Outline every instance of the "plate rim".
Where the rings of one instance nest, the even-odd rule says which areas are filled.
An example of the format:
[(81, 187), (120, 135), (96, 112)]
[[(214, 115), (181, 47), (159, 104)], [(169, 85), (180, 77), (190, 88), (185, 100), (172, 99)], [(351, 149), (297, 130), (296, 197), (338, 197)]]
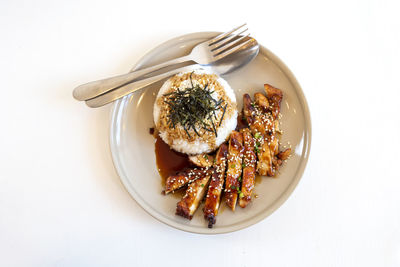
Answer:
[[(308, 104), (303, 91), (300, 85), (292, 72), (283, 62), (283, 61), (260, 43), (260, 54), (264, 54), (269, 58), (281, 69), (295, 89), (295, 92), (301, 104), (304, 109), (303, 113), (305, 126), (305, 132), (303, 148), (304, 153), (295, 176), (293, 180), (286, 189), (280, 195), (276, 201), (272, 203), (268, 209), (238, 225), (235, 224), (227, 227), (210, 229), (205, 227), (204, 228), (194, 228), (189, 225), (185, 225), (175, 222), (173, 223), (168, 220), (163, 220), (163, 216), (157, 216), (157, 212), (149, 205), (138, 196), (135, 191), (130, 188), (128, 178), (120, 171), (120, 167), (117, 158), (117, 147), (115, 143), (114, 136), (116, 122), (115, 119), (119, 110), (121, 105), (129, 99), (130, 94), (114, 102), (110, 114), (109, 143), (109, 147), (112, 157), (113, 165), (118, 175), (120, 180), (131, 197), (141, 208), (158, 221), (176, 229), (191, 233), (208, 235), (229, 233), (244, 229), (256, 224), (269, 216), (285, 203), (297, 186), (303, 175), (308, 162), (311, 147), (312, 131), (312, 125), (311, 116)], [(180, 41), (196, 37), (197, 38), (209, 38), (212, 34), (216, 35), (222, 32), (207, 31), (205, 32), (195, 32), (181, 35), (170, 39), (159, 44), (145, 53), (136, 63), (130, 71), (133, 71), (141, 67), (146, 60), (151, 57), (152, 53), (161, 47)]]

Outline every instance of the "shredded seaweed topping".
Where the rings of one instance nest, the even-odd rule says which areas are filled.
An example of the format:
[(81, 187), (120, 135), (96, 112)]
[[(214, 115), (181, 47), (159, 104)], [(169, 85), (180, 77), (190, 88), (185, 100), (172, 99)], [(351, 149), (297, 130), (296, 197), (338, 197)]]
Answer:
[[(164, 102), (170, 107), (170, 111), (167, 116), (168, 122), (168, 127), (173, 128), (180, 124), (184, 129), (189, 138), (191, 137), (189, 133), (191, 128), (200, 137), (198, 130), (203, 129), (210, 132), (214, 132), (215, 136), (217, 137), (216, 125), (220, 126), (226, 111), (227, 105), (223, 106), (222, 105), (224, 101), (221, 97), (218, 101), (212, 97), (213, 91), (209, 89), (207, 83), (203, 88), (199, 85), (193, 85), (192, 77), (193, 71), (190, 76), (190, 82), (191, 86), (183, 90), (178, 89), (170, 93), (164, 95)], [(217, 117), (215, 112), (222, 109), (223, 113), (219, 122), (216, 122)]]

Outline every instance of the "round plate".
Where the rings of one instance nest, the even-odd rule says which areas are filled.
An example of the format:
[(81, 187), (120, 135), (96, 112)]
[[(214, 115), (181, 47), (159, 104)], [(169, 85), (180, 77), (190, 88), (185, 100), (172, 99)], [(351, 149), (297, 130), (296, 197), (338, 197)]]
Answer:
[[(220, 211), (214, 228), (209, 229), (203, 215), (201, 205), (191, 221), (175, 215), (176, 204), (180, 200), (175, 196), (169, 195), (165, 196), (161, 194), (163, 188), (156, 164), (154, 149), (154, 138), (149, 133), (149, 128), (153, 127), (153, 104), (157, 93), (163, 81), (131, 94), (115, 102), (112, 112), (110, 132), (110, 144), (114, 164), (122, 182), (133, 198), (151, 215), (162, 222), (181, 230), (196, 233), (211, 234), (232, 232), (252, 225), (267, 217), (287, 199), (298, 183), (303, 173), (309, 156), (311, 136), (311, 124), (308, 106), (300, 86), (291, 72), (277, 57), (262, 45), (256, 58), (246, 66), (229, 74), (223, 76), (235, 91), (238, 102), (238, 108), (242, 108), (242, 95), (248, 92), (251, 96), (256, 92), (263, 92), (263, 84), (268, 83), (283, 90), (283, 99), (281, 108), (283, 136), (280, 142), (284, 145), (290, 142), (293, 152), (291, 157), (282, 167), (276, 178), (262, 177), (253, 192), (259, 196), (244, 209), (237, 207), (235, 213), (225, 207), (225, 203), (221, 203)], [(172, 39), (160, 45), (145, 55), (133, 69), (141, 68), (180, 56), (187, 55), (196, 44), (216, 36), (218, 32), (200, 32), (186, 35)]]

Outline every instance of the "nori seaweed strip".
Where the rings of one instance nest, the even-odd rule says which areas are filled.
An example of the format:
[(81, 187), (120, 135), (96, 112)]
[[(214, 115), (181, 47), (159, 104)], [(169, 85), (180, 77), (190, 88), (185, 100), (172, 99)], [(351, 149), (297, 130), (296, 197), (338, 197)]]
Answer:
[(219, 123), (219, 125), (220, 127), (225, 114), (227, 106), (227, 103), (223, 109), (223, 113)]
[(212, 124), (214, 132), (217, 138), (217, 132), (213, 121), (211, 117), (211, 114), (209, 118)]
[[(217, 137), (216, 125), (218, 125), (216, 121), (217, 119), (216, 110), (222, 109), (221, 105), (224, 101), (222, 98), (217, 100), (213, 98), (211, 94), (215, 91), (211, 90), (208, 83), (202, 88), (198, 85), (194, 86), (192, 79), (193, 72), (191, 72), (190, 77), (191, 86), (181, 91), (178, 87), (174, 92), (165, 94), (164, 102), (169, 106), (169, 113), (167, 116), (169, 128), (174, 128), (179, 124), (181, 124), (188, 135), (191, 138), (189, 131), (192, 129), (199, 137), (200, 135), (197, 129), (199, 127), (215, 133)], [(211, 121), (212, 129), (207, 122), (207, 118)], [(221, 120), (223, 119), (224, 114), (223, 113)], [(220, 120), (219, 126), (221, 124)]]

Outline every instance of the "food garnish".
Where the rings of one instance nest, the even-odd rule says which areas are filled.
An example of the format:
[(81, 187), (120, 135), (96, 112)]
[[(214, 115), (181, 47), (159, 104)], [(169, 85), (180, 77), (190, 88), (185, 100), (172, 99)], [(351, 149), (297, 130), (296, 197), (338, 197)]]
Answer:
[[(181, 125), (185, 130), (190, 139), (189, 129), (193, 129), (196, 134), (200, 136), (198, 129), (201, 128), (208, 131), (213, 131), (216, 137), (217, 135), (216, 125), (221, 125), (221, 123), (225, 114), (227, 105), (223, 105), (224, 101), (222, 98), (217, 100), (213, 98), (214, 91), (208, 87), (207, 83), (203, 88), (199, 85), (194, 85), (190, 76), (191, 86), (183, 90), (178, 89), (170, 93), (165, 94), (164, 102), (170, 106), (170, 112), (167, 116), (168, 120), (168, 124), (170, 128), (174, 128), (178, 125)], [(215, 112), (222, 109), (223, 114), (219, 122), (215, 121), (217, 117)]]

